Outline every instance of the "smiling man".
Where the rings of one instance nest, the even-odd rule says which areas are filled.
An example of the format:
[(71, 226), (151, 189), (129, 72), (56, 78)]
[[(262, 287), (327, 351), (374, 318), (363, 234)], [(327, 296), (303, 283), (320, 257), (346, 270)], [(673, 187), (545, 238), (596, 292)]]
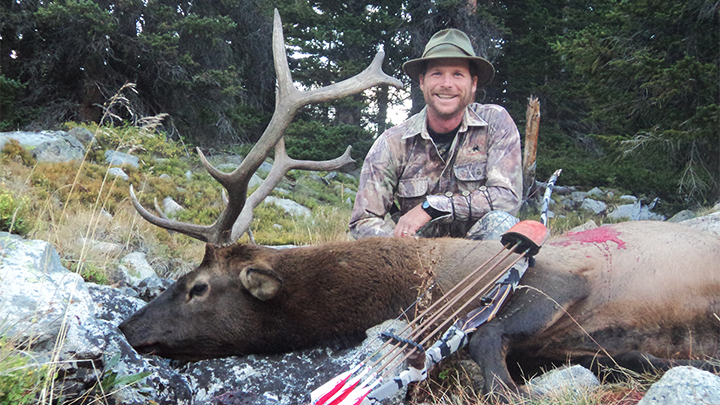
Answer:
[[(494, 67), (486, 60), (476, 56), (468, 36), (455, 28), (437, 32), (427, 44), (421, 58), (411, 60), (402, 65), (405, 73), (420, 84), (426, 105), (424, 109), (401, 124), (386, 131), (378, 138), (369, 152), (363, 165), (358, 192), (350, 223), (351, 234), (357, 239), (373, 236), (411, 237), (416, 235), (428, 237), (450, 236), (477, 239), (495, 239), (517, 222), (516, 216), (521, 203), (522, 182), (520, 137), (516, 125), (505, 109), (499, 106), (474, 103), (477, 88), (488, 84), (494, 76)], [(392, 220), (385, 218), (390, 213)]]

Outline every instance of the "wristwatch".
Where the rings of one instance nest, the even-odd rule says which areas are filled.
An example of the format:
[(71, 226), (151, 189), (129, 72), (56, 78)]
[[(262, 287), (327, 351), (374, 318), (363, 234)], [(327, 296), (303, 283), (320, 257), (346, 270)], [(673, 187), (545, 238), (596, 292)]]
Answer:
[(428, 203), (427, 199), (422, 203), (421, 208), (433, 219), (437, 218), (446, 214), (441, 211), (438, 211), (438, 210), (430, 206), (429, 201)]

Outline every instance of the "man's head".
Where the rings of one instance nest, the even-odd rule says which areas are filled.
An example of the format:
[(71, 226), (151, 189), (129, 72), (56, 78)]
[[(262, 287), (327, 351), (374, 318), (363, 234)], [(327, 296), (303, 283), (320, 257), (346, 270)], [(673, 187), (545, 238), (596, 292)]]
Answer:
[(466, 106), (474, 102), (478, 79), (477, 75), (473, 76), (470, 70), (471, 62), (462, 58), (443, 58), (428, 61), (424, 74), (420, 74), (419, 80), (424, 99), (428, 107), (429, 123), (436, 132), (445, 132), (455, 127), (461, 118)]
[(422, 57), (408, 61), (403, 65), (403, 69), (410, 78), (418, 82), (420, 81), (420, 75), (424, 75), (431, 61), (450, 58), (467, 60), (471, 75), (478, 78), (477, 85), (482, 87), (491, 81), (494, 75), (494, 68), (490, 62), (483, 58), (476, 56), (469, 38), (466, 34), (459, 30), (455, 29), (446, 29), (440, 31), (433, 35), (426, 45)]

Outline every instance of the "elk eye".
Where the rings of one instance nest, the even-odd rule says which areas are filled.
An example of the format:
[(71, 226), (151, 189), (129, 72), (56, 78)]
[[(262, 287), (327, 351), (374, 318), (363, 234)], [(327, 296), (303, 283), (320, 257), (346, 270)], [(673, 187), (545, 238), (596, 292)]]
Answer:
[(190, 298), (194, 297), (195, 296), (199, 296), (205, 293), (208, 289), (208, 284), (203, 283), (201, 284), (195, 284), (191, 289), (189, 293)]

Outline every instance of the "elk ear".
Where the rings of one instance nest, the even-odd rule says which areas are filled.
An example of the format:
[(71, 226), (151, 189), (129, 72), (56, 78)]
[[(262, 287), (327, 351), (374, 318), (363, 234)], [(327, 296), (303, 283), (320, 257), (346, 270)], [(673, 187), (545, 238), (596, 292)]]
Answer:
[(265, 301), (269, 300), (276, 296), (281, 287), (282, 281), (273, 271), (250, 266), (243, 269), (239, 274), (240, 280), (244, 287), (254, 296), (260, 300)]

